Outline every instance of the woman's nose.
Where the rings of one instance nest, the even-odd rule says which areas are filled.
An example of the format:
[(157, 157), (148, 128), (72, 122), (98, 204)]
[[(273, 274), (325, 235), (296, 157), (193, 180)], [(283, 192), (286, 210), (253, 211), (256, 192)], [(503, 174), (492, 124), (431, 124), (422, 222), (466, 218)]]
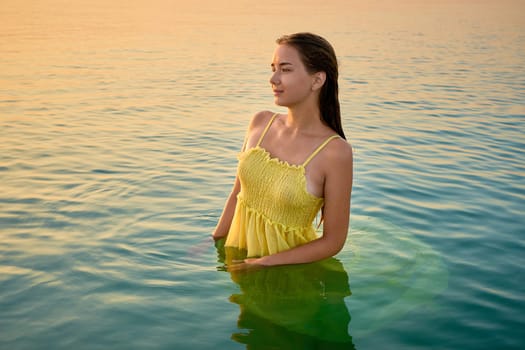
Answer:
[(278, 85), (280, 81), (280, 79), (278, 77), (278, 72), (273, 72), (270, 78), (269, 82), (273, 85)]

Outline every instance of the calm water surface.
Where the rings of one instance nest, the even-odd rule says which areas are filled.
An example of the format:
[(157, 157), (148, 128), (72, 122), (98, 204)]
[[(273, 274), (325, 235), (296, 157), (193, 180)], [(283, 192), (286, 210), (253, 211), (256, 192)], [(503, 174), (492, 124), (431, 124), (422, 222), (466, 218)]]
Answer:
[[(4, 0), (0, 9), (0, 337), (0, 349), (254, 349), (517, 349), (525, 347), (525, 292), (523, 267), (525, 263), (525, 47), (524, 4), (520, 1), (341, 1), (286, 3), (275, 1), (189, 2), (167, 1), (24, 1)], [(248, 274), (225, 271), (224, 248), (207, 240), (215, 225), (235, 175), (236, 157), (250, 116), (260, 109), (275, 109), (268, 82), (274, 41), (280, 34), (304, 30), (315, 31), (327, 37), (335, 46), (341, 62), (341, 97), (345, 131), (355, 150), (355, 176), (350, 233), (345, 249), (334, 258), (320, 263), (259, 270)]]

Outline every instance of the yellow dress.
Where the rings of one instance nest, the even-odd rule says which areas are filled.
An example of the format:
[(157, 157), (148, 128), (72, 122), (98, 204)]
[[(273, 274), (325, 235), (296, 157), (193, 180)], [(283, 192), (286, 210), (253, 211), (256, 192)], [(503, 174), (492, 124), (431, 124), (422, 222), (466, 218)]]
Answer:
[(325, 140), (301, 165), (292, 165), (271, 156), (260, 144), (276, 116), (274, 115), (260, 137), (256, 146), (244, 151), (239, 154), (238, 174), (241, 185), (241, 189), (238, 195), (235, 211), (225, 244), (226, 247), (234, 247), (244, 251), (248, 257), (257, 257), (274, 254), (304, 244), (317, 238), (313, 224), (315, 218), (324, 202), (323, 198), (317, 197), (309, 193), (306, 188), (305, 167), (326, 145), (329, 141), (340, 136), (334, 135)]

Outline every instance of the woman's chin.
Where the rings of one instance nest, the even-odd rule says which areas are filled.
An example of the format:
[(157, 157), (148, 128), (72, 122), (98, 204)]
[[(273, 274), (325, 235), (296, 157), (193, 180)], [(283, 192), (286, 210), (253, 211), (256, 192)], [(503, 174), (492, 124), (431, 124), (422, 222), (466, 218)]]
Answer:
[(277, 97), (275, 97), (274, 101), (275, 105), (285, 107), (288, 105), (281, 99)]

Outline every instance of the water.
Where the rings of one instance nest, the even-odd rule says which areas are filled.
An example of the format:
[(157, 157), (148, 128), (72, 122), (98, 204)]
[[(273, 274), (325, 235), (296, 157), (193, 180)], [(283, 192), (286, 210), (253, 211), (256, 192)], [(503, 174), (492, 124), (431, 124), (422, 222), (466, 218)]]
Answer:
[[(354, 1), (284, 3), (251, 1), (183, 3), (166, 1), (43, 1), (39, 2), (4, 0), (0, 11), (0, 348), (5, 349), (215, 349), (272, 348), (441, 349), (516, 349), (525, 347), (524, 286), (525, 130), (525, 49), (524, 4), (519, 1), (436, 2), (404, 1), (395, 3)], [(325, 35), (335, 46), (341, 61), (341, 97), (345, 131), (355, 150), (355, 176), (350, 235), (344, 250), (334, 259), (318, 264), (279, 267), (243, 274), (224, 272), (223, 248), (208, 241), (234, 177), (237, 153), (250, 115), (261, 109), (276, 109), (269, 88), (269, 64), (276, 36), (304, 29)]]

